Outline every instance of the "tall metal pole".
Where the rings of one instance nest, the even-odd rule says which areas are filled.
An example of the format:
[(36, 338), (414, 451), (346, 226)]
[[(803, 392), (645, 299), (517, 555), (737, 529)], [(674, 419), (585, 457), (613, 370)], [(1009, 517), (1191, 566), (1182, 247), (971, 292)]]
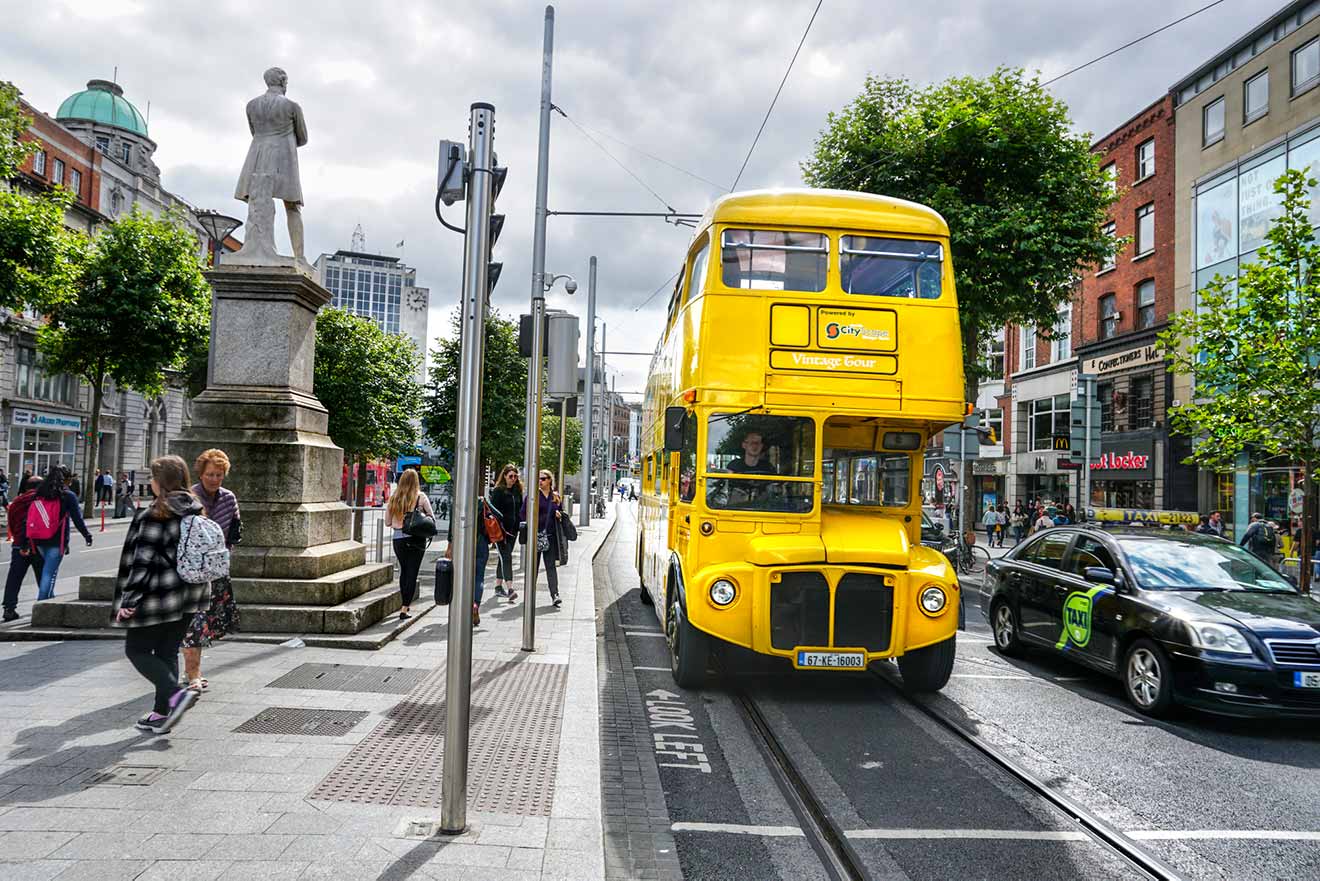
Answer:
[(578, 526), (589, 526), (590, 516), (593, 431), (593, 403), (595, 319), (597, 257), (590, 257), (588, 288), (586, 366), (584, 381), (584, 398), (582, 463), (581, 474), (581, 505), (578, 516)]
[(1085, 513), (1091, 502), (1091, 471), (1090, 467), (1092, 454), (1091, 443), (1091, 402), (1094, 389), (1094, 376), (1084, 380), (1083, 386), (1085, 390), (1085, 427), (1084, 458), (1082, 479), (1081, 483), (1084, 489), (1084, 497), (1078, 513), (1080, 517), (1086, 517)]
[(524, 547), (524, 600), (522, 651), (535, 651), (535, 602), (537, 571), (537, 545), (539, 502), (539, 450), (541, 431), (542, 387), (545, 322), (545, 251), (547, 204), (554, 19), (554, 7), (547, 4), (545, 11), (542, 81), (540, 112), (531, 294), (532, 347), (528, 378), (525, 456), (525, 472), (531, 485), (527, 491), (526, 504), (527, 541)]
[(566, 447), (566, 431), (568, 398), (564, 398), (560, 402), (558, 465), (556, 487), (560, 492), (564, 491)]
[[(614, 476), (615, 449), (616, 441), (614, 429), (615, 385), (615, 377), (610, 377), (610, 388), (608, 412), (608, 423), (605, 435), (608, 439), (607, 454), (607, 461), (606, 465), (609, 473)], [(609, 499), (612, 499), (614, 490), (615, 477), (611, 475)]]
[(470, 175), (468, 185), (460, 340), (461, 352), (454, 466), (454, 494), (451, 513), (454, 575), (454, 591), (449, 611), (447, 652), (445, 745), (443, 762), (441, 830), (456, 835), (466, 829), (468, 745), (471, 680), (472, 625), (470, 612), (474, 590), (481, 411), (481, 384), (490, 245), (490, 222), (493, 190), (492, 171), (494, 108), (485, 102), (471, 105), (470, 132)]
[(609, 394), (605, 360), (604, 354), (607, 350), (607, 323), (602, 320), (600, 353), (601, 363), (601, 374), (600, 381), (602, 393), (600, 406), (597, 408), (600, 414), (600, 438), (605, 449), (598, 478), (598, 490), (604, 498), (608, 498), (606, 488), (608, 469), (608, 426), (607, 415)]

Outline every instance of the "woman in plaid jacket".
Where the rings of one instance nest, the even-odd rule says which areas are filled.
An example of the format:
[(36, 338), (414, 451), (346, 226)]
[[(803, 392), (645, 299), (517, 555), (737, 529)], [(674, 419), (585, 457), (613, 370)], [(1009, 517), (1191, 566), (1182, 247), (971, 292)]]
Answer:
[(210, 583), (185, 583), (175, 570), (182, 517), (203, 514), (202, 504), (186, 489), (191, 483), (185, 462), (173, 455), (156, 458), (151, 464), (151, 486), (156, 501), (137, 512), (128, 531), (122, 551), (112, 611), (115, 625), (127, 628), (125, 652), (132, 665), (156, 687), (154, 711), (136, 722), (137, 728), (159, 734), (168, 733), (197, 699), (197, 693), (178, 685), (177, 657), (183, 636), (194, 615), (207, 607), (210, 597)]

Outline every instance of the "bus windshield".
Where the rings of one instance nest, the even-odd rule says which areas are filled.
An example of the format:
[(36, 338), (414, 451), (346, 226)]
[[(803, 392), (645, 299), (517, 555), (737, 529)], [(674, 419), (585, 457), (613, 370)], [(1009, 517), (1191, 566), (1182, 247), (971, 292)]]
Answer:
[(724, 286), (731, 288), (812, 292), (825, 291), (829, 252), (827, 236), (817, 233), (773, 230), (725, 229), (722, 240), (722, 273)]
[(865, 450), (826, 449), (823, 454), (822, 483), (822, 502), (826, 504), (893, 507), (906, 507), (910, 500), (911, 482), (911, 457), (902, 453), (881, 453)]
[(846, 293), (879, 296), (928, 299), (938, 299), (941, 291), (942, 246), (936, 242), (860, 236), (843, 236), (841, 244), (841, 283)]
[[(712, 476), (707, 482), (707, 505), (714, 509), (723, 509), (806, 513), (813, 508), (813, 478), (815, 474), (815, 423), (811, 418), (735, 413), (716, 413), (709, 417), (706, 450), (706, 472)], [(739, 475), (726, 478), (719, 475)]]

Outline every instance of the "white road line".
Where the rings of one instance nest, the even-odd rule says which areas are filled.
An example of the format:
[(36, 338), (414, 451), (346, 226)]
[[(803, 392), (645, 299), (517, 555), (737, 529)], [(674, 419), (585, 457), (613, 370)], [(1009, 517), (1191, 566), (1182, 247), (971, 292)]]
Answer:
[(1215, 840), (1272, 840), (1295, 841), (1320, 841), (1320, 831), (1254, 830), (1133, 830), (1125, 833), (1127, 837), (1136, 840), (1188, 840), (1192, 839)]
[(1067, 676), (1057, 676), (1052, 678), (1054, 682), (1078, 682), (1087, 681), (1089, 677)]
[(624, 633), (627, 636), (650, 637), (659, 638), (665, 638), (665, 634), (657, 632), (641, 631), (631, 631), (625, 630)]
[(640, 666), (634, 666), (632, 669), (636, 671), (639, 670), (644, 671), (672, 672), (670, 667)]
[(1037, 681), (1042, 681), (1033, 677), (1014, 675), (984, 674), (965, 674), (953, 673), (950, 678), (975, 679), (1008, 680)]
[(868, 829), (845, 831), (844, 836), (849, 839), (860, 840), (883, 839), (939, 839), (1018, 840), (1084, 841), (1090, 839), (1085, 833), (1077, 831), (992, 829), (901, 829)]
[(803, 837), (804, 833), (799, 827), (791, 826), (766, 826), (714, 823), (690, 822), (674, 822), (671, 827), (672, 832), (713, 832), (750, 835), (773, 837)]

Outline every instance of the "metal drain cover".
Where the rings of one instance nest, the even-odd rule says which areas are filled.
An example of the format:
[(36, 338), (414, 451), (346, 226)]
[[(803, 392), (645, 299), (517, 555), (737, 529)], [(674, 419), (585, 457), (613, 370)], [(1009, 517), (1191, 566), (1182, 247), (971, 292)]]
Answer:
[(149, 785), (166, 773), (170, 769), (162, 767), (117, 765), (92, 772), (80, 782), (83, 786), (102, 785), (144, 786)]
[[(469, 748), (469, 803), (474, 810), (524, 815), (549, 816), (553, 800), (567, 669), (564, 665), (517, 661), (474, 661)], [(374, 804), (439, 808), (446, 710), (444, 668), (433, 673), (419, 688), (387, 713), (387, 718), (357, 744), (311, 794), (311, 799)]]
[(408, 694), (433, 671), (425, 669), (360, 665), (307, 663), (299, 666), (272, 682), (267, 687), (393, 694)]
[(368, 711), (356, 711), (277, 707), (271, 707), (262, 711), (233, 730), (236, 733), (260, 733), (317, 736), (340, 736), (347, 733), (359, 722), (368, 715)]

